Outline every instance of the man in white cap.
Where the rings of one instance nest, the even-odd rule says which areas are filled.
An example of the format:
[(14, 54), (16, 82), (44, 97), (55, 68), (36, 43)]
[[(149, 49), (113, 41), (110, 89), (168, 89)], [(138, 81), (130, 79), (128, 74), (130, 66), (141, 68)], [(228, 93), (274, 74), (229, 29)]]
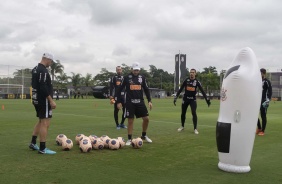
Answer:
[(138, 62), (134, 62), (132, 66), (132, 71), (129, 75), (125, 76), (121, 86), (117, 91), (117, 102), (116, 102), (119, 109), (121, 109), (122, 108), (120, 90), (124, 89), (125, 87), (125, 117), (128, 118), (128, 140), (125, 145), (131, 145), (131, 144), (133, 129), (134, 116), (137, 118), (142, 118), (143, 120), (142, 127), (142, 131), (141, 138), (146, 141), (152, 144), (152, 140), (147, 136), (147, 130), (149, 122), (149, 114), (143, 98), (143, 90), (147, 98), (150, 110), (152, 109), (152, 105), (150, 93), (147, 83), (147, 82), (144, 76), (139, 74), (140, 70), (140, 65)]
[[(34, 128), (32, 135), (32, 139), (29, 148), (33, 150), (37, 150), (41, 154), (55, 154), (56, 152), (46, 148), (46, 141), (49, 125), (50, 127), (50, 121), (52, 117), (52, 109), (56, 109), (56, 104), (52, 98), (53, 96), (53, 88), (50, 75), (47, 69), (47, 67), (51, 66), (55, 60), (52, 54), (48, 53), (44, 53), (42, 57), (41, 61), (37, 66), (32, 69), (32, 102), (34, 106), (36, 111), (36, 115), (39, 119)], [(40, 148), (36, 143), (37, 136), (41, 137), (40, 138)]]

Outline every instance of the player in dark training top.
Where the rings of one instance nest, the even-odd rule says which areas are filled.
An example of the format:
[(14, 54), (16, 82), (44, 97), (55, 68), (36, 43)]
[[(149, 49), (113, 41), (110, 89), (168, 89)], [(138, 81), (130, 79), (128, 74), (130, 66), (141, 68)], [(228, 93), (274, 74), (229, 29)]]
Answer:
[(181, 127), (177, 130), (180, 132), (184, 130), (184, 126), (186, 117), (186, 112), (189, 105), (190, 105), (192, 115), (193, 119), (192, 117), (194, 128), (194, 132), (195, 134), (199, 134), (198, 130), (197, 129), (197, 115), (196, 111), (197, 107), (196, 97), (197, 89), (198, 87), (204, 97), (209, 107), (211, 103), (210, 101), (207, 97), (205, 92), (204, 91), (200, 82), (195, 78), (196, 74), (196, 70), (195, 69), (191, 69), (190, 72), (190, 77), (184, 80), (174, 99), (174, 105), (176, 105), (176, 102), (178, 97), (184, 88), (185, 90), (185, 94), (184, 92), (182, 103), (181, 122)]
[(110, 103), (113, 104), (114, 104), (114, 117), (117, 129), (123, 128), (127, 128), (124, 124), (125, 119), (124, 114), (125, 110), (124, 101), (124, 90), (120, 90), (121, 96), (121, 102), (123, 107), (122, 110), (122, 117), (120, 125), (118, 119), (118, 114), (119, 110), (117, 107), (117, 103), (115, 103), (117, 99), (117, 93), (116, 95), (117, 88), (120, 88), (124, 77), (122, 74), (122, 70), (121, 66), (117, 66), (116, 68), (116, 72), (117, 74), (112, 77), (110, 81)]
[[(38, 153), (43, 154), (55, 154), (56, 152), (46, 148), (46, 141), (49, 127), (52, 116), (52, 110), (56, 108), (56, 104), (53, 99), (53, 88), (51, 78), (47, 68), (53, 64), (54, 60), (53, 55), (48, 53), (44, 53), (41, 61), (37, 66), (32, 69), (32, 102), (34, 106), (36, 111), (36, 115), (39, 119), (35, 126), (33, 130), (31, 144), (30, 142), (29, 148), (33, 150), (38, 150)], [(38, 147), (36, 143), (37, 136), (41, 137), (40, 138), (40, 146)]]
[(128, 118), (128, 140), (125, 144), (129, 146), (131, 143), (132, 138), (133, 128), (134, 117), (139, 118), (141, 117), (143, 120), (142, 127), (142, 131), (141, 138), (152, 144), (152, 140), (147, 136), (147, 130), (149, 122), (149, 114), (143, 98), (143, 92), (144, 92), (147, 98), (150, 110), (152, 109), (152, 105), (150, 93), (146, 80), (144, 76), (139, 74), (140, 70), (140, 64), (137, 62), (133, 64), (132, 68), (132, 72), (124, 78), (122, 85), (117, 91), (117, 98), (118, 108), (122, 108), (121, 99), (121, 95), (119, 91), (124, 89), (125, 87), (125, 117)]
[(267, 122), (267, 115), (266, 117), (267, 111), (268, 106), (269, 108), (269, 103), (271, 99), (272, 95), (272, 87), (271, 83), (266, 77), (266, 69), (262, 68), (263, 69), (260, 69), (262, 80), (262, 96), (260, 109), (260, 113), (262, 121), (262, 125), (261, 127), (260, 119), (258, 119), (257, 128), (258, 126), (256, 133), (260, 136), (264, 136), (264, 134)]

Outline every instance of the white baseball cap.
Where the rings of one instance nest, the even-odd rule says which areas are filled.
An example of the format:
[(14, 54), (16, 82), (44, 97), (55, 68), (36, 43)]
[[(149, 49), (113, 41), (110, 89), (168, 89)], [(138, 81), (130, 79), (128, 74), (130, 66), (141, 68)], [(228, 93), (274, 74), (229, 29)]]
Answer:
[(132, 69), (135, 70), (140, 70), (140, 63), (138, 62), (136, 62), (132, 64)]
[(56, 63), (56, 60), (55, 60), (53, 55), (49, 53), (44, 53), (42, 57), (49, 59)]

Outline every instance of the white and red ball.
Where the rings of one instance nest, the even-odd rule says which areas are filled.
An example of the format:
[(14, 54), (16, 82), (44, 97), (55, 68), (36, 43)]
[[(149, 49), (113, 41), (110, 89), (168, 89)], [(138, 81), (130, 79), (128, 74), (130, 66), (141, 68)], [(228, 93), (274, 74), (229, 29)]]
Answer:
[(120, 144), (120, 148), (124, 147), (126, 143), (124, 138), (123, 137), (119, 137), (117, 138)]
[(118, 139), (110, 139), (109, 144), (109, 148), (112, 150), (116, 150), (120, 148), (120, 143)]
[(106, 135), (101, 136), (100, 138), (103, 142), (104, 144), (104, 148), (109, 148), (109, 142), (111, 138)]
[(100, 138), (101, 140), (106, 139), (110, 139), (109, 136), (105, 135), (102, 135)]
[(75, 138), (76, 144), (79, 145), (81, 137), (84, 137), (86, 135), (82, 134), (77, 134)]
[(62, 143), (62, 148), (64, 151), (68, 151), (73, 148), (73, 141), (70, 139), (65, 139), (67, 140), (63, 140)]
[(85, 139), (87, 139), (91, 144), (91, 141), (89, 137), (85, 136), (84, 136), (80, 138), (79, 143), (79, 144)]
[(84, 139), (80, 141), (80, 147), (79, 145), (81, 152), (87, 153), (85, 152), (90, 152), (92, 149), (92, 145), (90, 140), (88, 139)]
[(66, 135), (62, 134), (59, 134), (56, 138), (56, 144), (60, 146), (62, 145), (62, 141), (63, 141), (67, 139)]
[(92, 145), (93, 149), (98, 150), (102, 150), (104, 148), (104, 144), (102, 140), (99, 138), (95, 139), (94, 138), (94, 142), (93, 140)]
[(90, 138), (91, 142), (93, 142), (95, 138), (96, 139), (99, 137), (95, 135), (91, 135), (87, 136)]
[(131, 144), (133, 148), (137, 148), (137, 149), (142, 147), (143, 145), (143, 140), (142, 139), (138, 137), (139, 138), (133, 139), (132, 138), (132, 143)]

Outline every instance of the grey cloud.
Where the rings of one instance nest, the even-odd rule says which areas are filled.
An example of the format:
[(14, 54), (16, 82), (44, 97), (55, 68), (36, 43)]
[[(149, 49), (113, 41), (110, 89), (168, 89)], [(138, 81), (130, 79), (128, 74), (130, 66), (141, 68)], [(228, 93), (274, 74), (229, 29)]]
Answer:
[(0, 40), (2, 41), (6, 39), (10, 33), (11, 33), (12, 29), (4, 26), (1, 26), (0, 29)]
[(130, 55), (131, 51), (132, 50), (122, 45), (118, 45), (120, 46), (116, 46), (116, 47), (113, 51), (113, 55), (118, 56), (126, 55)]
[(14, 52), (22, 50), (21, 49), (19, 45), (15, 44), (1, 44), (0, 42), (0, 51), (3, 52), (3, 51), (6, 52)]
[[(1, 16), (0, 21), (4, 22), (0, 29), (0, 50), (0, 57), (8, 56), (16, 62), (19, 60), (18, 56), (25, 56), (28, 61), (41, 56), (42, 52), (49, 49), (66, 65), (66, 71), (81, 73), (87, 71), (99, 72), (102, 67), (109, 67), (121, 63), (131, 65), (133, 61), (140, 61), (145, 69), (152, 64), (169, 72), (173, 72), (174, 54), (181, 52), (187, 55), (187, 67), (193, 67), (199, 70), (210, 65), (220, 69), (228, 66), (241, 47), (249, 46), (254, 50), (261, 65), (271, 65), (280, 66), (282, 41), (282, 14), (281, 10), (282, 1), (276, 0), (265, 1), (261, 0), (244, 0), (230, 1), (220, 0), (215, 2), (208, 0), (141, 0), (85, 0), (81, 1), (71, 0), (51, 1), (47, 0), (37, 1), (30, 0), (28, 4), (20, 1), (9, 0), (0, 7)], [(8, 49), (14, 53), (7, 54)], [(41, 11), (48, 13), (42, 15)], [(17, 12), (17, 14), (10, 13)]]
[(95, 0), (97, 1), (89, 1), (89, 5), (91, 9), (91, 21), (98, 24), (103, 25), (113, 25), (128, 21), (128, 20), (132, 20), (135, 16), (135, 9), (134, 4), (133, 4), (129, 1), (123, 1), (105, 0), (101, 1)]

